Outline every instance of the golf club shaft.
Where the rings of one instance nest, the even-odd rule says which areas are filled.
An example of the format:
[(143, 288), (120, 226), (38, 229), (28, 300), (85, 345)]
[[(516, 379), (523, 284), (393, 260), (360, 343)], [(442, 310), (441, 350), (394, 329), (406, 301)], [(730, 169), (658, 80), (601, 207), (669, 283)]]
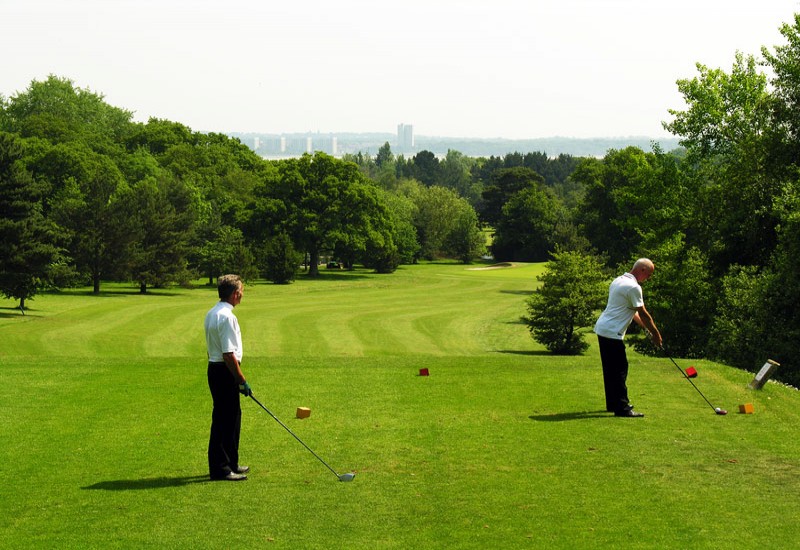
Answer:
[(335, 475), (340, 479), (341, 479), (338, 473), (319, 456), (295, 434), (276, 416), (250, 393), (250, 398), (262, 408), (290, 434), (310, 452)]
[(670, 360), (686, 379), (703, 398), (714, 411), (717, 412), (716, 408), (697, 387), (688, 375), (684, 371), (665, 350), (664, 350)]

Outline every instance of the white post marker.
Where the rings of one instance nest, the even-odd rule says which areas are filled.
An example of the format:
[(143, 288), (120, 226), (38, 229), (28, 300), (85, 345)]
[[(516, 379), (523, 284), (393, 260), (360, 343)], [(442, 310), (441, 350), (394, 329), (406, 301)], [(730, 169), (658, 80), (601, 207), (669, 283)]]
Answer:
[(748, 384), (748, 388), (753, 389), (761, 389), (769, 379), (780, 364), (770, 359), (762, 366), (759, 372), (755, 375), (754, 379)]

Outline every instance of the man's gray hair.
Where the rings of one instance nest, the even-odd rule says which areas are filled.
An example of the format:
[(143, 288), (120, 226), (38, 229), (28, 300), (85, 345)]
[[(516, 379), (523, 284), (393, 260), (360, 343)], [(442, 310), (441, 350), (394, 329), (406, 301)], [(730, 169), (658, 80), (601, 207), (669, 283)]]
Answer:
[(226, 301), (232, 294), (243, 286), (240, 276), (233, 274), (219, 276), (217, 285), (218, 289), (218, 293), (220, 300)]

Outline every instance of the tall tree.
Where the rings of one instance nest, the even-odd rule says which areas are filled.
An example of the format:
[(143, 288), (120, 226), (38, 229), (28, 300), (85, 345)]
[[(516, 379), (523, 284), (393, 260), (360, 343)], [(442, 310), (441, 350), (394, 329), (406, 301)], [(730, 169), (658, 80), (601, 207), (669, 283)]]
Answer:
[(137, 222), (138, 237), (133, 245), (131, 274), (134, 281), (138, 282), (141, 293), (147, 293), (147, 286), (162, 286), (176, 282), (184, 282), (190, 278), (188, 267), (189, 246), (193, 236), (195, 217), (194, 205), (189, 190), (180, 180), (165, 177), (160, 179), (149, 179), (138, 182), (122, 200), (130, 201), (131, 211)]
[(691, 222), (692, 232), (687, 232), (687, 243), (708, 251), (712, 269), (720, 276), (732, 265), (764, 265), (777, 242), (776, 228), (778, 223), (773, 200), (782, 194), (783, 183), (769, 169), (771, 121), (770, 114), (771, 105), (766, 76), (759, 71), (755, 58), (737, 53), (731, 73), (697, 64), (699, 76), (678, 81), (678, 87), (688, 105), (686, 111), (670, 110), (675, 119), (664, 127), (681, 137), (681, 144), (687, 148), (687, 181), (695, 217)]
[(379, 149), (376, 157), (375, 162), (378, 167), (382, 167), (386, 164), (394, 164), (394, 156), (391, 150), (390, 142), (385, 142)]
[(772, 142), (771, 152), (777, 164), (788, 171), (800, 165), (800, 13), (796, 13), (792, 24), (785, 23), (780, 26), (780, 31), (787, 43), (775, 47), (774, 52), (766, 47), (762, 47), (762, 54), (773, 75), (770, 81), (773, 87), (771, 97), (772, 119), (771, 128), (775, 138)]
[(414, 155), (411, 160), (412, 173), (410, 175), (427, 186), (438, 185), (440, 178), (440, 164), (435, 154), (427, 150), (423, 150)]
[(54, 264), (63, 259), (60, 245), (60, 232), (58, 227), (44, 216), (42, 201), (48, 190), (45, 182), (35, 180), (23, 165), (23, 149), (19, 139), (8, 133), (0, 132), (0, 291), (5, 297), (18, 299), (20, 310), (24, 312), (25, 302), (51, 283), (51, 270)]
[(636, 147), (629, 147), (618, 151), (612, 150), (602, 159), (584, 159), (571, 177), (585, 188), (585, 193), (576, 210), (575, 219), (582, 233), (597, 251), (608, 255), (609, 261), (614, 265), (626, 262), (646, 244), (668, 237), (678, 228), (682, 227), (687, 204), (693, 197), (687, 195), (679, 184), (677, 167), (673, 158), (656, 148), (653, 153), (647, 153)]
[(131, 129), (132, 112), (106, 104), (102, 95), (75, 86), (71, 80), (51, 75), (44, 81), (33, 81), (25, 91), (9, 98), (0, 121), (5, 126), (1, 129), (27, 137), (40, 137), (55, 143), (78, 141), (86, 143), (94, 150), (105, 154), (114, 155), (121, 151), (121, 144)]
[(62, 188), (54, 195), (52, 215), (70, 238), (68, 249), (79, 271), (88, 274), (91, 279), (94, 293), (100, 293), (101, 280), (123, 277), (130, 272), (134, 244), (138, 235), (135, 213), (129, 201), (121, 200), (129, 191), (129, 187), (116, 165), (106, 156), (79, 149), (82, 145), (69, 145), (76, 154), (74, 158), (81, 161), (76, 170), (76, 176), (66, 180)]

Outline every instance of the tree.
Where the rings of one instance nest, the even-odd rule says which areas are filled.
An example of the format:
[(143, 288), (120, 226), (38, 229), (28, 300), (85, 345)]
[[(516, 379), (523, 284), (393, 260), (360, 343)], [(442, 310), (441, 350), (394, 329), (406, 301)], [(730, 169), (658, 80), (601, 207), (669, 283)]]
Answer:
[(620, 150), (612, 150), (602, 159), (585, 159), (571, 176), (584, 187), (585, 193), (576, 210), (574, 217), (582, 235), (587, 238), (595, 249), (607, 255), (611, 264), (616, 265), (627, 261), (649, 243), (658, 243), (686, 225), (685, 221), (689, 214), (689, 204), (695, 198), (686, 192), (679, 179), (679, 173), (674, 157), (664, 154), (657, 146), (652, 153), (647, 153), (636, 147), (630, 147)]
[(481, 194), (483, 201), (480, 217), (483, 222), (491, 226), (495, 227), (503, 216), (503, 208), (512, 196), (526, 189), (537, 189), (544, 181), (541, 176), (530, 169), (519, 166), (510, 168), (503, 168), (493, 172), (490, 180)]
[[(771, 331), (768, 327), (774, 326), (770, 308), (764, 306), (769, 303), (767, 288), (772, 286), (772, 274), (762, 273), (754, 266), (736, 266), (722, 279), (718, 306), (710, 331), (710, 336), (707, 351), (708, 355), (742, 369), (752, 369), (763, 357), (763, 350), (772, 348), (763, 340)], [(781, 329), (779, 337), (784, 338), (785, 334)]]
[(133, 247), (133, 255), (131, 273), (133, 280), (139, 283), (141, 293), (147, 293), (147, 286), (163, 286), (175, 282), (184, 282), (190, 278), (188, 266), (189, 247), (193, 237), (195, 217), (194, 205), (189, 189), (179, 180), (167, 177), (160, 179), (148, 179), (138, 182), (130, 191), (127, 197), (137, 224), (138, 235)]
[(467, 199), (473, 207), (479, 203), (482, 186), (473, 182), (472, 173), (472, 168), (475, 163), (474, 159), (465, 156), (460, 152), (453, 150), (448, 150), (446, 157), (440, 162), (440, 185), (453, 190), (461, 197)]
[(580, 329), (589, 326), (595, 319), (596, 310), (602, 308), (606, 294), (606, 277), (603, 271), (602, 262), (594, 256), (572, 251), (556, 251), (546, 266), (545, 271), (538, 279), (542, 284), (527, 301), (528, 315), (526, 322), (533, 338), (553, 353), (571, 355), (582, 353), (588, 346)]
[(60, 232), (56, 224), (44, 217), (42, 202), (48, 187), (45, 182), (35, 180), (23, 165), (23, 148), (20, 140), (12, 135), (0, 131), (0, 291), (5, 297), (19, 299), (19, 308), (24, 313), (26, 299), (30, 299), (52, 283), (52, 267), (64, 259), (60, 245)]
[[(94, 293), (99, 293), (102, 279), (122, 278), (130, 273), (133, 257), (133, 245), (138, 235), (136, 218), (131, 201), (122, 200), (130, 190), (118, 168), (111, 159), (106, 156), (83, 150), (74, 157), (81, 160), (74, 177), (69, 177), (54, 196), (52, 213), (53, 217), (66, 232), (70, 240), (68, 250), (80, 272), (88, 274), (91, 279)], [(80, 150), (84, 145), (78, 144), (68, 146)]]
[(414, 155), (411, 160), (411, 168), (412, 172), (410, 175), (427, 186), (438, 185), (440, 178), (440, 164), (434, 153), (427, 150), (423, 150)]
[(257, 277), (258, 273), (256, 268), (254, 255), (246, 243), (241, 230), (231, 226), (222, 224), (215, 227), (207, 241), (203, 244), (198, 253), (198, 263), (202, 271), (209, 278), (209, 285), (213, 285), (215, 280), (221, 275), (229, 273), (236, 273), (246, 280)]
[[(644, 251), (646, 257), (657, 258), (657, 269), (647, 283), (648, 289), (647, 307), (657, 321), (660, 331), (672, 354), (689, 357), (701, 357), (706, 354), (710, 337), (710, 328), (714, 320), (719, 292), (719, 283), (712, 275), (706, 255), (697, 247), (687, 245), (682, 234), (677, 232), (670, 238), (665, 240), (655, 247)], [(642, 353), (650, 353), (654, 351), (648, 338), (643, 337), (634, 341), (635, 348)], [(629, 264), (636, 259), (631, 258)]]
[(557, 226), (566, 213), (550, 190), (540, 183), (537, 187), (526, 188), (512, 195), (502, 209), (502, 214), (496, 225), (493, 243), (491, 248), (493, 257), (499, 261), (523, 261), (538, 262), (545, 261), (554, 248)]
[(353, 257), (367, 250), (368, 243), (377, 238), (390, 240), (390, 223), (387, 210), (375, 185), (364, 177), (356, 164), (339, 160), (318, 151), (314, 156), (304, 154), (301, 158), (282, 161), (278, 164), (278, 174), (269, 182), (257, 188), (255, 205), (251, 213), (251, 226), (269, 227), (271, 232), (287, 231), (297, 248), (308, 253), (310, 257), (309, 276), (319, 276), (318, 268), (321, 252), (337, 249)]
[(414, 202), (414, 218), (413, 222), (416, 229), (418, 242), (420, 246), (419, 256), (430, 261), (443, 252), (445, 240), (452, 230), (452, 222), (456, 217), (459, 210), (458, 197), (453, 191), (439, 186), (427, 187), (416, 182), (407, 182), (403, 192)]
[(773, 87), (770, 104), (772, 118), (770, 128), (773, 133), (771, 152), (778, 166), (789, 169), (800, 164), (800, 97), (800, 13), (795, 13), (793, 24), (783, 23), (779, 30), (786, 40), (786, 44), (776, 46), (774, 52), (763, 46), (761, 51), (767, 65), (771, 68), (773, 76), (770, 81)]
[(376, 165), (380, 168), (387, 164), (394, 164), (394, 156), (391, 151), (391, 147), (389, 142), (385, 142), (379, 149), (375, 161)]
[(287, 284), (294, 281), (298, 267), (302, 260), (302, 254), (296, 251), (290, 238), (286, 233), (280, 233), (267, 242), (264, 249), (263, 268), (263, 274), (265, 278), (276, 284)]
[(135, 233), (129, 213), (118, 199), (127, 190), (127, 183), (118, 165), (125, 156), (124, 140), (132, 129), (130, 112), (108, 105), (101, 96), (88, 90), (76, 88), (70, 80), (51, 76), (44, 82), (33, 81), (26, 91), (11, 98), (4, 105), (1, 121), (9, 131), (30, 137), (38, 144), (27, 163), (35, 178), (44, 178), (52, 184), (52, 195), (47, 202), (51, 208), (47, 216), (56, 221), (70, 239), (68, 250), (78, 270), (91, 276), (95, 293), (99, 292), (101, 278), (125, 275), (130, 267), (130, 246)]
[(415, 203), (406, 195), (398, 193), (383, 192), (383, 200), (387, 207), (392, 229), (392, 239), (397, 248), (398, 263), (412, 264), (418, 256), (420, 248), (414, 223), (416, 208)]
[(755, 58), (738, 53), (730, 73), (698, 64), (699, 77), (677, 81), (687, 105), (686, 111), (670, 110), (675, 119), (664, 127), (682, 138), (681, 143), (687, 150), (686, 166), (693, 217), (689, 225), (694, 229), (686, 234), (689, 244), (696, 244), (708, 252), (712, 268), (716, 274), (723, 275), (731, 265), (764, 265), (776, 244), (778, 221), (772, 200), (782, 194), (782, 182), (768, 166), (772, 148), (771, 111), (772, 102), (769, 95), (766, 76), (759, 72)]
[(461, 199), (454, 217), (450, 231), (446, 237), (443, 247), (444, 252), (465, 264), (469, 264), (476, 258), (486, 253), (485, 237), (479, 226), (477, 213), (465, 199)]
[(132, 112), (108, 105), (102, 95), (75, 86), (71, 80), (50, 75), (45, 81), (33, 81), (25, 91), (10, 98), (6, 103), (0, 122), (0, 129), (26, 137), (34, 137), (46, 139), (52, 143), (82, 142), (96, 152), (116, 158), (123, 153), (122, 143), (132, 128), (131, 124)]

